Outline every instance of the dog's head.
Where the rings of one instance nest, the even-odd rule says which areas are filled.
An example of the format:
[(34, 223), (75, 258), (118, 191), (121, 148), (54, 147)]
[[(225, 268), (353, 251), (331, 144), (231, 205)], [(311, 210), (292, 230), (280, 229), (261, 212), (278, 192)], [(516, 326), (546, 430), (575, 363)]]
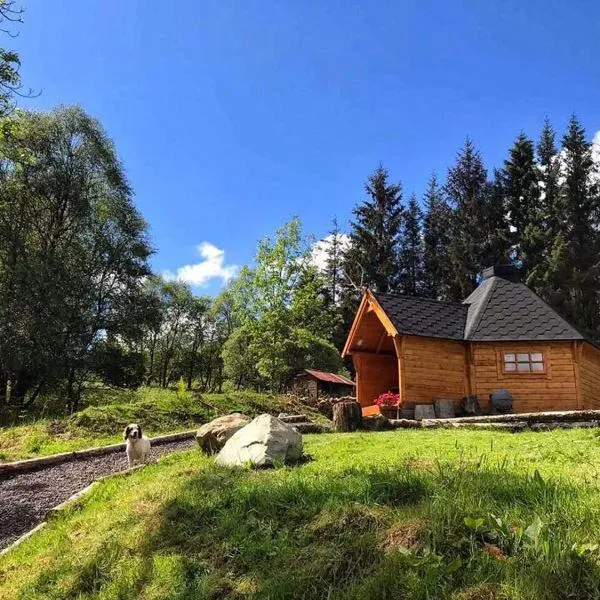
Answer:
[(131, 440), (138, 440), (142, 438), (142, 431), (141, 427), (137, 424), (130, 424), (125, 428), (124, 433), (124, 439), (126, 440), (130, 439)]

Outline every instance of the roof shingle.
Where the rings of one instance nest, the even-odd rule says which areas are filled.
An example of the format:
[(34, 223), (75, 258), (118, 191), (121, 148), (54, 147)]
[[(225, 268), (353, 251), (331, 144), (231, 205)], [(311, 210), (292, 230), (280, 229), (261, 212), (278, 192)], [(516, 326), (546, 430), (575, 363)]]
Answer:
[(468, 307), (459, 303), (445, 302), (416, 297), (391, 294), (375, 293), (375, 297), (396, 328), (398, 332), (408, 335), (420, 335), (430, 337), (461, 340), (463, 339)]
[(530, 341), (569, 340), (584, 339), (582, 335), (530, 289), (526, 285), (509, 281), (500, 277), (494, 276), (484, 281), (463, 303), (469, 307), (465, 339), (476, 341)]
[(524, 284), (513, 282), (498, 276), (491, 276), (483, 281), (463, 303), (445, 302), (422, 298), (392, 294), (375, 293), (374, 296), (400, 334), (459, 340), (486, 341), (540, 341), (585, 339), (581, 334)]

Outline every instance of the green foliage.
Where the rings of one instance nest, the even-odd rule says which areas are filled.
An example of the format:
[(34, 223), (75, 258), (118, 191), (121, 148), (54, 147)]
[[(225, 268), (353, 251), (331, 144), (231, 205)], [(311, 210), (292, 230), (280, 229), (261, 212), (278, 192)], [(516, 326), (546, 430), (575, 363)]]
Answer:
[(600, 449), (590, 431), (508, 434), (495, 432), (438, 430), (306, 436), (306, 450), (313, 459), (299, 466), (266, 471), (251, 471), (216, 468), (213, 460), (195, 451), (172, 456), (131, 475), (129, 486), (116, 479), (104, 481), (74, 509), (0, 560), (2, 598), (58, 599), (67, 597), (110, 598), (202, 598), (235, 597), (285, 599), (359, 599), (404, 598), (412, 600), (494, 598), (529, 600), (596, 599), (600, 594), (600, 558), (595, 533), (600, 525), (600, 510), (595, 479)]
[(397, 260), (403, 213), (401, 184), (390, 184), (388, 173), (381, 165), (368, 179), (365, 189), (368, 198), (353, 208), (354, 219), (351, 224), (350, 245), (344, 257), (344, 271), (349, 284), (355, 289), (366, 285), (379, 292), (386, 292), (394, 290), (398, 281), (398, 269)]
[(326, 285), (321, 275), (310, 262), (309, 245), (303, 236), (299, 219), (295, 218), (278, 230), (273, 240), (266, 238), (259, 244), (254, 270), (246, 269), (236, 287), (229, 290), (235, 310), (235, 321), (239, 324), (225, 344), (222, 353), (225, 373), (234, 380), (237, 386), (252, 383), (258, 387), (262, 384), (272, 391), (281, 391), (290, 379), (297, 371), (307, 367), (315, 367), (323, 369), (341, 368), (341, 361), (336, 350), (328, 340), (332, 338), (336, 323), (336, 313), (326, 293)]
[(309, 415), (311, 419), (318, 422), (327, 420), (312, 408), (290, 398), (247, 391), (232, 391), (221, 394), (201, 394), (187, 391), (185, 384), (178, 390), (142, 387), (136, 390), (96, 387), (84, 396), (91, 402), (87, 407), (68, 417), (52, 420), (40, 419), (25, 425), (0, 428), (0, 460), (13, 460), (51, 454), (117, 442), (121, 440), (121, 431), (129, 422), (139, 422), (149, 436), (191, 429), (218, 416), (232, 412), (240, 412), (253, 417), (263, 413), (298, 412)]
[(447, 288), (450, 282), (450, 267), (448, 259), (448, 250), (450, 239), (450, 226), (451, 212), (435, 174), (430, 180), (424, 197), (425, 213), (423, 217), (423, 295), (435, 299), (449, 297), (450, 292)]
[(111, 141), (98, 123), (78, 107), (58, 109), (50, 113), (18, 112), (10, 119), (12, 134), (4, 139), (4, 155), (0, 167), (0, 354), (1, 360), (0, 391), (10, 390), (10, 402), (30, 405), (43, 388), (55, 389), (63, 385), (71, 408), (75, 409), (78, 398), (77, 388), (89, 365), (91, 350), (96, 342), (105, 337), (131, 340), (140, 335), (144, 315), (138, 310), (144, 277), (149, 273), (148, 260), (150, 253), (145, 223), (133, 205), (131, 192)]
[(92, 349), (89, 362), (91, 371), (101, 378), (103, 383), (109, 386), (121, 387), (134, 389), (142, 385), (145, 373), (145, 362), (143, 353), (128, 350), (122, 345), (105, 341), (100, 341)]
[(482, 269), (500, 261), (500, 257), (498, 240), (500, 233), (504, 228), (503, 206), (487, 181), (487, 172), (480, 154), (471, 140), (467, 139), (457, 158), (454, 166), (449, 169), (445, 190), (452, 212), (450, 227), (451, 234), (448, 249), (451, 267), (450, 280), (447, 284), (449, 300), (462, 300), (475, 289)]
[(424, 252), (422, 230), (423, 215), (414, 195), (410, 198), (406, 208), (399, 246), (398, 266), (400, 271), (398, 285), (398, 290), (404, 294), (416, 296), (423, 294), (423, 284), (424, 274), (423, 270)]

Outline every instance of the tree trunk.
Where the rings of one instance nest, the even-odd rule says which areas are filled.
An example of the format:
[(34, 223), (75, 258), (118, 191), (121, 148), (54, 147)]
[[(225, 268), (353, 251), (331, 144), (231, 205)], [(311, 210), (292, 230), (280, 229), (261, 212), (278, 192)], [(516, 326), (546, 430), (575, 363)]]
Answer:
[(356, 431), (360, 425), (362, 416), (361, 405), (357, 402), (345, 401), (337, 403), (333, 407), (333, 417), (334, 431), (339, 432), (347, 432)]

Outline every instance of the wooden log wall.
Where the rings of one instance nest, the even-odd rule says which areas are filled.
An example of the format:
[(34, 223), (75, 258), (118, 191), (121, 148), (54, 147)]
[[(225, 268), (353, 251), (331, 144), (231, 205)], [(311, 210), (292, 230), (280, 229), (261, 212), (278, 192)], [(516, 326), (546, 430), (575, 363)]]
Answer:
[(375, 399), (381, 394), (399, 386), (398, 369), (398, 365), (396, 355), (355, 352), (352, 355), (356, 371), (356, 387), (357, 401), (363, 406), (367, 406), (372, 405)]
[(600, 350), (585, 341), (583, 344), (579, 367), (580, 394), (584, 409), (600, 409)]
[(404, 336), (402, 347), (402, 374), (404, 379), (403, 386), (405, 396), (403, 403), (432, 403), (437, 399), (452, 399), (458, 404), (461, 398), (468, 393), (467, 383), (465, 375), (466, 365), (466, 351), (464, 342), (431, 338)]
[[(573, 354), (573, 345), (571, 341), (546, 343), (508, 342), (500, 343), (473, 343), (472, 348), (473, 361), (472, 374), (473, 393), (477, 395), (481, 408), (488, 411), (489, 396), (491, 392), (500, 388), (507, 388), (513, 394), (513, 411), (517, 413), (559, 410), (575, 410), (579, 408), (577, 399), (576, 370)], [(539, 374), (503, 373), (503, 352), (539, 352), (543, 353), (546, 372)]]

